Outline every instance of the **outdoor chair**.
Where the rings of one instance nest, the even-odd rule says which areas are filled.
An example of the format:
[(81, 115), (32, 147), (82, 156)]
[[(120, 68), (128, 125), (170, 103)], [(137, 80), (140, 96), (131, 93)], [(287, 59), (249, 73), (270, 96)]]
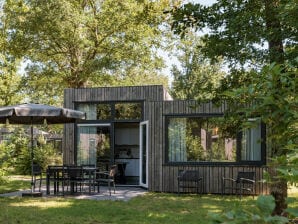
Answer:
[(200, 194), (202, 194), (203, 188), (203, 177), (199, 176), (199, 172), (195, 170), (180, 170), (178, 176), (177, 181), (178, 179), (178, 193), (180, 196), (180, 190), (183, 189), (188, 189), (188, 190), (192, 188), (196, 189), (196, 193), (198, 194), (200, 188)]
[(232, 190), (233, 195), (234, 193), (234, 192), (239, 195), (241, 199), (244, 191), (248, 192), (254, 196), (255, 190), (255, 172), (249, 172), (239, 171), (236, 179), (230, 178), (222, 177), (222, 195), (226, 193), (226, 191), (224, 190), (228, 189)]
[(99, 194), (100, 190), (100, 184), (103, 183), (107, 184), (108, 186), (109, 192), (111, 197), (111, 185), (113, 185), (114, 193), (115, 195), (115, 179), (117, 172), (117, 165), (112, 165), (109, 171), (103, 171), (95, 172), (94, 179), (94, 184), (97, 185), (97, 191)]
[(42, 176), (42, 170), (40, 165), (35, 163), (34, 163), (32, 168), (33, 174), (32, 172), (33, 178), (33, 189), (35, 192), (36, 184), (38, 181), (39, 183), (39, 192), (41, 192)]
[(78, 192), (78, 188), (81, 193), (82, 191), (82, 187), (84, 183), (85, 180), (82, 166), (67, 166), (67, 169), (66, 174), (64, 177), (65, 181), (66, 179), (67, 188), (67, 190), (69, 185), (71, 194)]
[(64, 195), (64, 190), (65, 182), (64, 175), (65, 177), (66, 168), (65, 166), (55, 165), (49, 165), (47, 169), (47, 193), (49, 196), (50, 192), (50, 186), (52, 181), (54, 188), (54, 194), (58, 194), (60, 191), (60, 186), (62, 186), (62, 195)]
[(91, 189), (94, 189), (93, 184), (94, 186), (94, 176), (97, 169), (95, 164), (83, 164), (82, 166), (81, 164), (83, 171), (83, 177), (82, 184), (85, 186), (83, 187), (88, 186), (89, 194), (91, 194)]

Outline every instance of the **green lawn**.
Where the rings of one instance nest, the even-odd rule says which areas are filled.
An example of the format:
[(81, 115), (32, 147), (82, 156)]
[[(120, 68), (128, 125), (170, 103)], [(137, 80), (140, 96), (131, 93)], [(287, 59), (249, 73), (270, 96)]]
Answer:
[(24, 176), (12, 175), (10, 176), (9, 176), (5, 183), (0, 184), (0, 194), (17, 191), (19, 190), (30, 189), (31, 177), (29, 176)]
[[(241, 202), (238, 197), (233, 196), (203, 195), (202, 197), (195, 195), (185, 195), (177, 196), (176, 194), (154, 193), (147, 193), (145, 196), (137, 197), (127, 202), (121, 201), (101, 201), (74, 199), (60, 197), (42, 198), (31, 198), (11, 197), (13, 198), (0, 197), (0, 223), (6, 224), (40, 224), (45, 223), (49, 224), (53, 223), (62, 224), (92, 224), (115, 223), (127, 223), (131, 224), (138, 223), (149, 223), (173, 224), (212, 223), (208, 217), (208, 212), (220, 212), (232, 210), (234, 208), (250, 208), (253, 212), (255, 203), (252, 197), (245, 197)], [(291, 195), (298, 198), (298, 193), (296, 192)], [(293, 206), (298, 207), (297, 200)], [(24, 186), (20, 185), (21, 189)]]
[(59, 197), (38, 199), (30, 198), (0, 198), (0, 223), (8, 223), (12, 224), (17, 223), (27, 224), (56, 223), (86, 224), (107, 223), (159, 223), (163, 224), (170, 223), (208, 223), (207, 213), (211, 211), (218, 212), (235, 207), (242, 206), (248, 207), (252, 205), (252, 198), (250, 197), (241, 202), (237, 199), (233, 197), (222, 197), (210, 195), (201, 197), (192, 195), (190, 196), (178, 196), (174, 194), (152, 193), (148, 193), (147, 195), (135, 198), (127, 202), (119, 201), (104, 201), (84, 200), (60, 198)]

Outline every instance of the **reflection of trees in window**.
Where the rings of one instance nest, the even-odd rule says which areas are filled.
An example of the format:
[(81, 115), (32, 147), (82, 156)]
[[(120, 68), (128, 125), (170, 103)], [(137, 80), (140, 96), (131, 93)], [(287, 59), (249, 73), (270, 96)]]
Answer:
[[(76, 109), (86, 112), (87, 118), (87, 120), (125, 120), (129, 119), (134, 120), (138, 119), (138, 120), (142, 119), (142, 103), (131, 102), (127, 103), (119, 102), (115, 103), (114, 102), (110, 103), (80, 103), (76, 105)], [(115, 108), (115, 114), (111, 113)]]
[(116, 103), (115, 106), (115, 119), (121, 120), (124, 119), (141, 119), (142, 110), (141, 103)]
[(111, 107), (111, 105), (109, 104), (97, 104), (96, 111), (97, 115), (97, 119), (102, 120), (108, 120), (112, 118)]
[(191, 117), (189, 118), (170, 118), (168, 128), (169, 156), (169, 161), (185, 162), (188, 161), (236, 161), (236, 140), (232, 137), (237, 135), (226, 130), (232, 130), (236, 133), (237, 128), (235, 126), (232, 128), (227, 126), (229, 125), (222, 117), (210, 118), (197, 118)]
[(108, 134), (100, 133), (99, 133), (97, 137), (98, 137), (97, 146), (96, 145), (97, 153), (97, 157), (100, 159), (109, 159), (110, 157), (110, 139)]
[(190, 161), (204, 161), (205, 159), (206, 154), (204, 148), (203, 149), (200, 135), (201, 137), (201, 127), (202, 119), (188, 118), (187, 121), (186, 141), (187, 149), (186, 147), (187, 153), (187, 160)]

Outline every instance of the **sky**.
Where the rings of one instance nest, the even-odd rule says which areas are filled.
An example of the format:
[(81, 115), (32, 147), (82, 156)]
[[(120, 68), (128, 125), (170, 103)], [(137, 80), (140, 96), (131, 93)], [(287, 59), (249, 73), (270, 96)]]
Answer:
[(199, 3), (203, 5), (210, 5), (216, 2), (218, 0), (187, 0), (187, 2), (195, 3)]
[[(179, 68), (179, 63), (177, 59), (175, 57), (171, 57), (167, 56), (164, 52), (161, 52), (161, 54), (164, 59), (166, 64), (166, 68), (163, 70), (163, 74), (167, 75), (169, 79), (170, 87), (171, 85), (172, 80), (173, 82), (173, 77), (171, 75), (171, 69), (172, 65), (177, 65)], [(198, 3), (204, 5), (209, 6), (218, 1), (216, 0), (185, 0), (182, 2), (187, 3), (187, 2), (192, 3)]]

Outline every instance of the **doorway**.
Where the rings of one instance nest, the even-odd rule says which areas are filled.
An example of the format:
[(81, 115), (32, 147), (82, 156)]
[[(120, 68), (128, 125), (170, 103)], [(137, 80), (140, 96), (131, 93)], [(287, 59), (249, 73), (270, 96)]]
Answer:
[(112, 157), (111, 148), (112, 143), (111, 132), (111, 123), (105, 124), (78, 124), (77, 137), (77, 152), (76, 159), (77, 165), (93, 165), (99, 168), (104, 170), (108, 166), (110, 162)]
[(116, 184), (128, 186), (140, 186), (147, 187), (148, 183), (147, 177), (148, 167), (148, 160), (147, 162), (148, 154), (148, 139), (147, 134), (148, 130), (148, 122), (114, 122), (116, 123), (94, 124), (78, 124), (77, 128), (77, 148), (76, 161), (77, 165), (94, 165), (101, 170), (108, 170), (111, 164), (116, 164), (118, 168), (118, 173), (116, 177)]
[(118, 180), (116, 180), (116, 183), (126, 185), (139, 186), (139, 169), (140, 171), (139, 162), (140, 161), (139, 154), (139, 123), (120, 122), (118, 123), (114, 123), (114, 134), (115, 132), (114, 139), (115, 144), (114, 147), (114, 163), (118, 165), (118, 171), (119, 173)]

